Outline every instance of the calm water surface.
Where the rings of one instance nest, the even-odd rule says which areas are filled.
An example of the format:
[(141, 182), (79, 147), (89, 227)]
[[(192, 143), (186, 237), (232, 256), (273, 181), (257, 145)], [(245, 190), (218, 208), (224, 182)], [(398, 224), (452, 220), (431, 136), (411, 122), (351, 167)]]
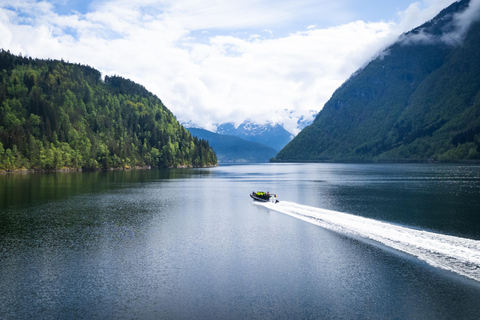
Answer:
[(374, 242), (331, 231), (284, 214), (253, 204), (248, 195), (253, 189), (277, 193), (280, 200), (352, 214), (407, 227), (476, 240), (480, 240), (480, 165), (433, 165), (279, 164), (257, 165), (225, 166), (209, 169), (185, 169), (95, 173), (39, 174), (0, 176), (0, 319), (373, 319), (478, 319), (480, 315), (480, 283), (452, 272), (434, 267), (414, 257)]

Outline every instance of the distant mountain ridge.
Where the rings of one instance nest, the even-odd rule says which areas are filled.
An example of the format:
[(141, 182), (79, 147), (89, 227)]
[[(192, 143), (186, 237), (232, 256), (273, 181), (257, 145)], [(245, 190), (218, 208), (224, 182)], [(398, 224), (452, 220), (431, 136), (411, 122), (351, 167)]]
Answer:
[(219, 163), (258, 163), (267, 162), (276, 155), (277, 151), (270, 147), (256, 142), (248, 141), (236, 136), (219, 134), (202, 129), (196, 128), (186, 128), (191, 134), (199, 139), (208, 140), (210, 146), (212, 147), (216, 154), (217, 159)]
[[(275, 117), (282, 119), (287, 122), (280, 124), (268, 123), (259, 124), (249, 120), (245, 120), (239, 126), (232, 122), (212, 124), (215, 128), (212, 132), (223, 135), (237, 136), (247, 141), (256, 142), (273, 148), (277, 152), (292, 140), (295, 134), (312, 123), (318, 112), (310, 110), (305, 114), (301, 114), (295, 110), (283, 109), (275, 112)], [(192, 120), (182, 121), (182, 125), (187, 128), (206, 129)], [(292, 128), (292, 132), (288, 131), (286, 127)]]
[(479, 12), (469, 6), (470, 0), (463, 0), (454, 3), (430, 21), (401, 36), (398, 40), (364, 68), (358, 71), (335, 92), (311, 125), (302, 130), (290, 143), (277, 154), (275, 161), (387, 161), (426, 160), (455, 161), (465, 159), (480, 159), (480, 33)]
[(236, 136), (248, 141), (260, 143), (269, 146), (278, 152), (280, 150), (289, 142), (293, 139), (293, 135), (278, 124), (273, 125), (269, 124), (257, 124), (247, 121), (246, 121), (238, 126), (232, 123), (226, 123), (217, 125), (216, 133), (224, 135), (231, 135)]

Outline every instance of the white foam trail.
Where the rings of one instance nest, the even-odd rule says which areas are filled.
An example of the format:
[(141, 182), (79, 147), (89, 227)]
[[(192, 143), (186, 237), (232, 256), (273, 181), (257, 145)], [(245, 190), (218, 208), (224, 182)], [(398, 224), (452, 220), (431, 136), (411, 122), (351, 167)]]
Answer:
[(412, 229), (354, 215), (323, 209), (306, 206), (284, 201), (279, 203), (256, 203), (265, 207), (323, 227), (334, 231), (370, 239), (415, 256), (433, 266), (449, 270), (480, 282), (480, 241)]

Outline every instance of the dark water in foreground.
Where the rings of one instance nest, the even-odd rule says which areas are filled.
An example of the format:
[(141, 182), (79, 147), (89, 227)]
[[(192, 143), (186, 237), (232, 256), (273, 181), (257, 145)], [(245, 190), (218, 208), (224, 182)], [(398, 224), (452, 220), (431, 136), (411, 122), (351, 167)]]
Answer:
[(277, 193), (283, 201), (366, 217), (396, 225), (480, 241), (480, 166), (437, 165), (266, 164), (196, 169), (0, 176), (0, 319), (368, 319), (478, 319), (480, 315), (480, 282), (433, 266), (411, 255), (377, 242), (332, 231), (252, 203), (248, 193), (259, 188)]

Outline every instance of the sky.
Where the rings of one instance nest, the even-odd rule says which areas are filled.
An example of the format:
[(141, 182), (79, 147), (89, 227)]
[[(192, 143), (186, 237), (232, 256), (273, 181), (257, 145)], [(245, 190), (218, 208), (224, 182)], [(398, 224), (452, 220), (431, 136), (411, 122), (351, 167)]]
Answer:
[(456, 0), (294, 0), (91, 0), (0, 0), (0, 48), (15, 54), (37, 58), (61, 59), (94, 67), (104, 75), (118, 75), (139, 83), (158, 96), (179, 120), (211, 130), (219, 123), (232, 122), (238, 125), (246, 120), (261, 124), (265, 123), (280, 124), (295, 135), (298, 131), (296, 123), (298, 117), (308, 118), (319, 112), (337, 88), (357, 70), (365, 65), (402, 34), (431, 19)]

